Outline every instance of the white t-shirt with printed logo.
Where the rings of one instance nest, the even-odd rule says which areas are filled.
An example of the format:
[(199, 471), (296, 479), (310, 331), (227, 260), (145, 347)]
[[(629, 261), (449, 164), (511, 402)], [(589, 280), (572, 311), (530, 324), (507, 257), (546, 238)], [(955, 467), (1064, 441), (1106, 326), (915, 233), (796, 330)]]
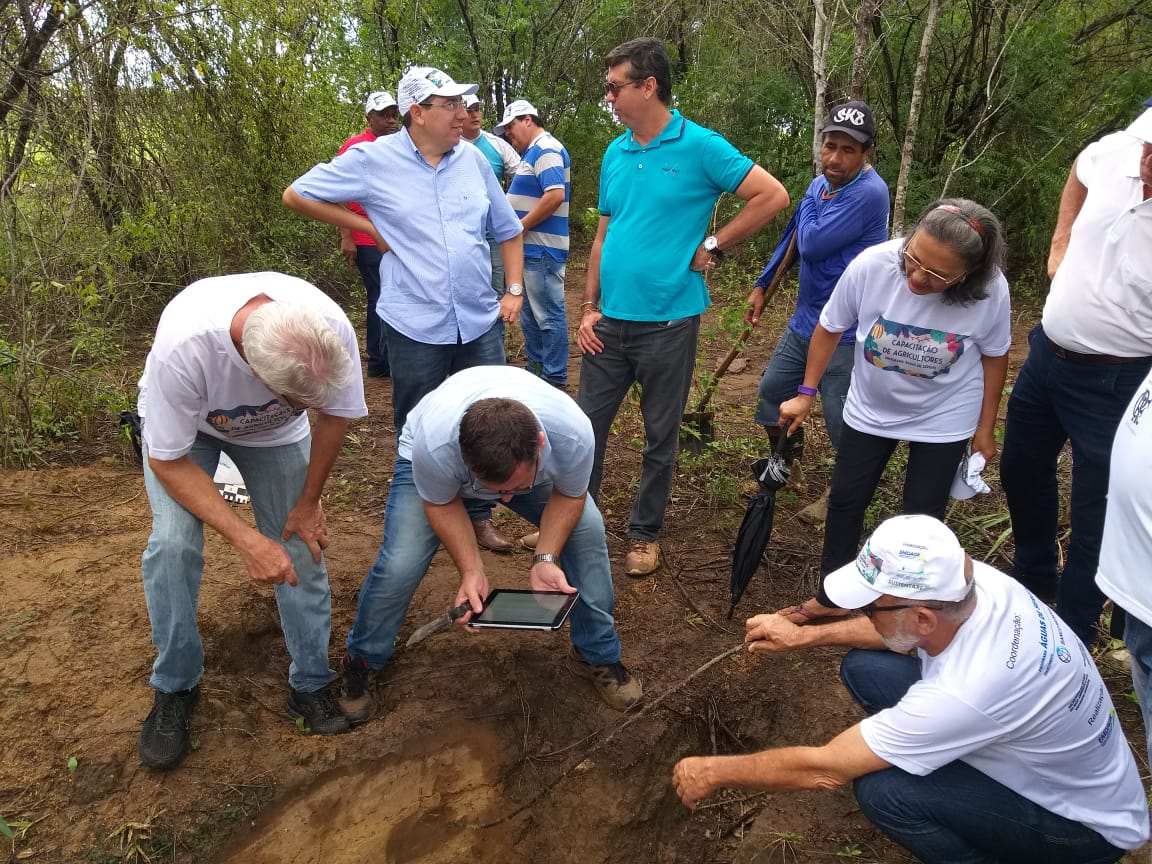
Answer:
[(1152, 628), (1152, 579), (1148, 578), (1152, 561), (1152, 373), (1150, 373), (1134, 394), (1119, 424), (1112, 444), (1107, 507), (1096, 581), (1101, 590), (1128, 612)]
[(230, 328), (235, 313), (252, 298), (263, 293), (273, 300), (308, 306), (323, 316), (348, 348), (354, 366), (350, 382), (328, 405), (316, 406), (326, 414), (351, 419), (367, 415), (358, 348), (353, 327), (339, 306), (319, 289), (304, 280), (278, 273), (266, 272), (208, 278), (192, 283), (171, 300), (162, 314), (139, 386), (138, 412), (145, 420), (143, 434), (150, 457), (167, 461), (187, 455), (199, 432), (243, 446), (270, 447), (301, 441), (309, 432), (308, 412), (287, 406), (258, 379), (232, 343)]
[(1136, 849), (1149, 839), (1148, 806), (1138, 771), (1106, 688), (1087, 650), (1053, 611), (1013, 579), (980, 562), (974, 562), (976, 608), (947, 647), (934, 658), (919, 650), (923, 675), (897, 704), (860, 722), (864, 742), (880, 759), (920, 777), (958, 759), (1049, 811), (1089, 827), (1119, 848)]
[(851, 384), (844, 409), (844, 420), (855, 430), (882, 437), (921, 442), (951, 442), (966, 439), (975, 432), (983, 397), (982, 356), (998, 357), (1007, 353), (1011, 343), (1011, 319), (1008, 283), (998, 270), (988, 284), (988, 298), (966, 306), (945, 304), (941, 294), (915, 295), (909, 290), (901, 253), (905, 239), (898, 238), (864, 250), (845, 270), (820, 316), (820, 324), (830, 332), (841, 333), (856, 325), (856, 344)]

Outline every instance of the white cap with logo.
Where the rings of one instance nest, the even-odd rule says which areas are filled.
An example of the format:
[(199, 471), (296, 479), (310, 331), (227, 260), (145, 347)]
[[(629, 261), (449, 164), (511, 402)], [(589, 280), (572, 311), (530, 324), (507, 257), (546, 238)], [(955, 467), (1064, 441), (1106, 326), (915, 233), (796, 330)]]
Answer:
[(388, 91), (377, 91), (370, 94), (366, 100), (365, 109), (366, 114), (373, 111), (379, 112), (396, 105), (396, 101)]
[(407, 114), (412, 105), (423, 102), (433, 96), (452, 98), (475, 93), (479, 86), (475, 84), (459, 84), (443, 71), (432, 67), (412, 67), (406, 71), (398, 86), (399, 110), (402, 116)]
[(967, 596), (973, 584), (965, 579), (966, 553), (953, 532), (937, 519), (926, 515), (903, 515), (888, 519), (875, 530), (854, 561), (828, 574), (823, 581), (824, 592), (839, 608), (854, 609), (868, 605), (883, 595), (915, 600), (958, 601)]
[(502, 136), (506, 130), (517, 117), (528, 115), (538, 116), (538, 112), (532, 104), (526, 100), (522, 99), (517, 99), (508, 105), (505, 110), (501, 122), (493, 128), (493, 135)]

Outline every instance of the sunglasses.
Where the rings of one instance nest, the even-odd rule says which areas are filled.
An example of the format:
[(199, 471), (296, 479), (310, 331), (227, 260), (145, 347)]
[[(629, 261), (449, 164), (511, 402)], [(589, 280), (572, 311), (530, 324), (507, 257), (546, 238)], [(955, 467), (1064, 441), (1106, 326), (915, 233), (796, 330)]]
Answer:
[(471, 114), (474, 113), (480, 113), (483, 109), (483, 102), (478, 102), (466, 108), (466, 111)]
[(608, 80), (604, 81), (604, 92), (606, 96), (610, 95), (614, 97), (618, 97), (621, 91), (629, 86), (638, 87), (644, 83), (644, 80), (633, 80), (623, 83), (619, 83)]

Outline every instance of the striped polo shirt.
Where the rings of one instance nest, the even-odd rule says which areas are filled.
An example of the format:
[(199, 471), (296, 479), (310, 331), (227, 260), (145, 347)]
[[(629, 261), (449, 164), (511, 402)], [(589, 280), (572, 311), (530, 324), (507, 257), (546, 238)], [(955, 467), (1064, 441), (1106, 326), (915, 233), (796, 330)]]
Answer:
[(539, 259), (546, 254), (558, 262), (566, 262), (569, 248), (568, 220), (570, 195), (570, 158), (562, 143), (545, 130), (526, 149), (508, 191), (508, 199), (518, 216), (522, 218), (536, 206), (545, 192), (557, 188), (564, 189), (564, 200), (550, 216), (524, 234), (524, 255), (526, 259)]

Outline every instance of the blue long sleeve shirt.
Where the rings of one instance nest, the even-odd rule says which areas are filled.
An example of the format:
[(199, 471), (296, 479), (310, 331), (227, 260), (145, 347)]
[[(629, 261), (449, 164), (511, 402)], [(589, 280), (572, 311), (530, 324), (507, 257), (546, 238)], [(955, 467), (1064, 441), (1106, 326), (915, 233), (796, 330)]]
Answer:
[[(884, 181), (869, 164), (853, 181), (835, 191), (830, 191), (822, 174), (813, 180), (795, 211), (775, 251), (755, 285), (767, 288), (781, 262), (793, 235), (797, 235), (797, 250), (800, 263), (799, 292), (796, 309), (788, 326), (804, 339), (810, 339), (821, 312), (845, 268), (862, 250), (888, 240), (889, 191)], [(856, 338), (851, 327), (840, 340), (841, 344), (852, 344)]]

